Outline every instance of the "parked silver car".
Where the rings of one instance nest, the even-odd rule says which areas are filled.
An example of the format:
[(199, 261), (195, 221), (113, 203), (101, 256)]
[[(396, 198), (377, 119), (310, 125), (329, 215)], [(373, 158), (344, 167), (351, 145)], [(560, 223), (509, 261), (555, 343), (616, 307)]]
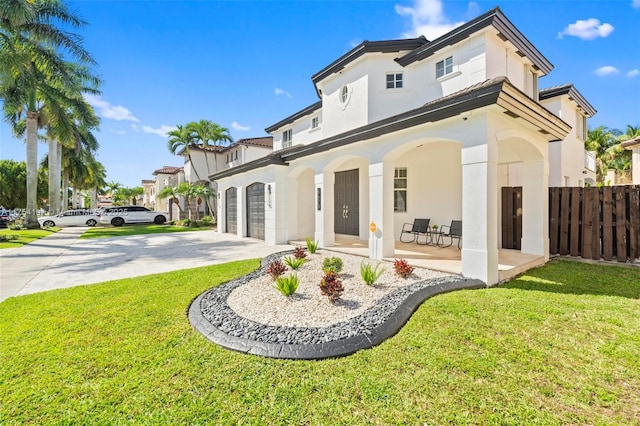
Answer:
[(125, 224), (140, 223), (154, 223), (160, 225), (168, 221), (168, 214), (164, 212), (153, 211), (141, 206), (114, 206), (112, 207), (103, 207), (98, 210), (99, 220), (100, 224), (110, 224), (114, 226), (121, 226)]
[(51, 227), (55, 226), (59, 227), (72, 226), (95, 226), (99, 221), (99, 217), (97, 214), (96, 210), (84, 209), (72, 209), (53, 216), (43, 216), (38, 218), (41, 227)]

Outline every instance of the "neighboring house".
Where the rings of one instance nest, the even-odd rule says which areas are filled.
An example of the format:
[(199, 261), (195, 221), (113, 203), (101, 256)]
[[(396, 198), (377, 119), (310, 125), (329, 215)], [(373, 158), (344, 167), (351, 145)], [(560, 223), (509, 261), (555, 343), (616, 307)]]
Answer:
[(640, 185), (640, 137), (635, 138), (621, 143), (621, 146), (626, 149), (632, 151), (631, 170), (632, 176), (631, 183), (634, 185)]
[(150, 209), (151, 210), (155, 210), (155, 187), (156, 181), (154, 180), (143, 179), (141, 182), (144, 190), (142, 201), (142, 206)]
[[(549, 102), (539, 101), (538, 79), (550, 73), (554, 67), (504, 15), (498, 7), (431, 41), (421, 38), (361, 43), (311, 77), (319, 101), (265, 129), (274, 136), (272, 154), (213, 174), (209, 177), (218, 184), (218, 231), (264, 239), (268, 245), (312, 237), (323, 247), (333, 247), (337, 234), (352, 235), (368, 241), (370, 258), (392, 257), (403, 224), (417, 218), (430, 218), (433, 224), (448, 224), (455, 219), (463, 221), (462, 274), (494, 285), (499, 279), (498, 250), (501, 246), (500, 187), (512, 184), (502, 181), (500, 173), (509, 165), (519, 163), (518, 178), (522, 188), (522, 229), (521, 252), (549, 259), (548, 204), (550, 145), (571, 135), (573, 118), (562, 118), (549, 111), (556, 97), (562, 99), (570, 93), (549, 97)], [(562, 100), (558, 110), (583, 108), (584, 117), (592, 114), (587, 102), (574, 100), (570, 104)], [(371, 222), (376, 223), (376, 233), (369, 232)], [(576, 155), (584, 159), (583, 146)]]
[[(155, 177), (153, 193), (157, 194), (163, 190), (166, 186), (176, 186), (185, 181), (184, 170), (182, 167), (170, 166), (165, 166), (160, 169), (154, 171), (153, 174)], [(154, 194), (155, 204), (155, 210), (160, 211), (169, 212), (170, 220), (175, 220), (180, 218), (180, 210), (173, 202), (170, 210), (169, 205), (169, 199), (157, 197)], [(181, 196), (179, 202), (184, 210), (184, 201)]]
[[(261, 137), (240, 139), (225, 147), (214, 146), (208, 147), (198, 146), (189, 148), (190, 160), (185, 150), (181, 150), (178, 154), (184, 157), (184, 173), (186, 181), (192, 183), (209, 183), (208, 175), (219, 171), (228, 169), (244, 163), (252, 161), (270, 154), (273, 150), (273, 137), (269, 136)], [(199, 207), (201, 214), (209, 214), (208, 207), (204, 201)], [(215, 181), (212, 188), (216, 190)]]

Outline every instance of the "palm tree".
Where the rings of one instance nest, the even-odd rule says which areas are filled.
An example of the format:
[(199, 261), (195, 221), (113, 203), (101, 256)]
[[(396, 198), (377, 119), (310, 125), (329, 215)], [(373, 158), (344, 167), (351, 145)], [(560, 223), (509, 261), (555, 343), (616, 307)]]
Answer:
[[(189, 128), (196, 139), (202, 147), (205, 157), (205, 161), (207, 168), (207, 179), (205, 183), (209, 187), (212, 183), (208, 180), (208, 176), (212, 174), (209, 166), (208, 153), (213, 150), (215, 171), (218, 170), (217, 156), (219, 147), (227, 145), (234, 141), (229, 133), (229, 129), (221, 126), (209, 120), (200, 119), (200, 121), (188, 123), (186, 128)], [(211, 196), (205, 198), (207, 205), (212, 216), (215, 217), (216, 213), (211, 204)], [(210, 192), (215, 195), (215, 190)]]
[[(37, 201), (37, 147), (39, 120), (43, 105), (60, 105), (62, 109), (73, 101), (61, 87), (73, 87), (77, 77), (57, 49), (85, 64), (95, 64), (88, 52), (81, 46), (80, 39), (77, 35), (58, 29), (54, 23), (59, 23), (77, 29), (86, 23), (71, 12), (63, 2), (55, 1), (5, 0), (0, 8), (0, 79), (0, 96), (3, 100), (3, 108), (6, 120), (12, 124), (19, 138), (19, 122), (25, 117), (26, 146), (27, 152), (27, 212), (25, 224), (28, 228), (39, 228), (36, 215)], [(98, 79), (93, 80), (97, 88)]]
[[(169, 137), (167, 145), (168, 150), (174, 155), (176, 155), (182, 151), (186, 154), (192, 167), (193, 163), (191, 155), (191, 148), (197, 145), (195, 138), (188, 126), (177, 125), (175, 130), (169, 131), (167, 134)], [(200, 180), (200, 176), (198, 174), (197, 170), (194, 166), (193, 170), (198, 180)]]
[(180, 212), (185, 212), (180, 205), (178, 197), (181, 195), (177, 187), (173, 186), (167, 186), (162, 189), (156, 196), (160, 198), (169, 198), (169, 210), (170, 220), (173, 220), (172, 215), (172, 210), (171, 206), (172, 202), (176, 204)]
[(187, 210), (190, 220), (193, 216), (193, 212), (191, 208), (191, 201), (194, 196), (194, 185), (188, 182), (184, 182), (179, 184), (176, 188), (176, 192), (180, 195), (184, 197), (185, 202), (185, 206)]
[(590, 151), (595, 151), (596, 155), (596, 171), (597, 181), (603, 182), (609, 165), (616, 155), (620, 148), (612, 131), (604, 126), (600, 126), (592, 130), (589, 130), (587, 139), (585, 142), (586, 149)]

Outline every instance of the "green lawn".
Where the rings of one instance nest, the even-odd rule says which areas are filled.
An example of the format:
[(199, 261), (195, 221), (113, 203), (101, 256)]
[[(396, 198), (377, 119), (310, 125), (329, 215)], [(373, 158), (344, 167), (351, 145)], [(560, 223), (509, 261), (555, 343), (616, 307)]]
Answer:
[(188, 227), (169, 225), (161, 225), (147, 224), (145, 225), (127, 225), (119, 227), (111, 227), (113, 226), (91, 228), (82, 234), (80, 238), (102, 238), (118, 236), (125, 236), (147, 234), (183, 232), (207, 230), (214, 229), (210, 227)]
[(0, 304), (0, 424), (329, 424), (639, 424), (640, 413), (640, 269), (600, 266), (569, 262), (553, 262), (498, 288), (450, 293), (427, 300), (397, 335), (379, 346), (347, 357), (320, 361), (274, 360), (227, 351), (213, 344), (191, 328), (185, 315), (190, 301), (207, 288), (256, 268), (259, 262), (254, 260), (42, 293), (6, 300)]
[(0, 241), (0, 249), (11, 248), (16, 248), (33, 241), (47, 236), (59, 231), (59, 228), (52, 227), (52, 228), (43, 229), (21, 230), (0, 229), (0, 234), (14, 234), (19, 236), (19, 238), (15, 240), (5, 241)]

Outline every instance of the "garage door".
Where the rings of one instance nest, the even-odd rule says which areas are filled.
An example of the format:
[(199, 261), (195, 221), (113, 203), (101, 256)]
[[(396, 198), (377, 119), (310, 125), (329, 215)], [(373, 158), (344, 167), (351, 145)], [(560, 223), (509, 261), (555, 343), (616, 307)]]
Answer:
[(264, 183), (255, 183), (247, 187), (246, 191), (247, 205), (247, 236), (264, 240), (265, 206), (264, 207), (265, 202)]
[(226, 228), (226, 232), (229, 233), (237, 234), (237, 188), (231, 187), (225, 191), (225, 198), (226, 202), (225, 206)]

